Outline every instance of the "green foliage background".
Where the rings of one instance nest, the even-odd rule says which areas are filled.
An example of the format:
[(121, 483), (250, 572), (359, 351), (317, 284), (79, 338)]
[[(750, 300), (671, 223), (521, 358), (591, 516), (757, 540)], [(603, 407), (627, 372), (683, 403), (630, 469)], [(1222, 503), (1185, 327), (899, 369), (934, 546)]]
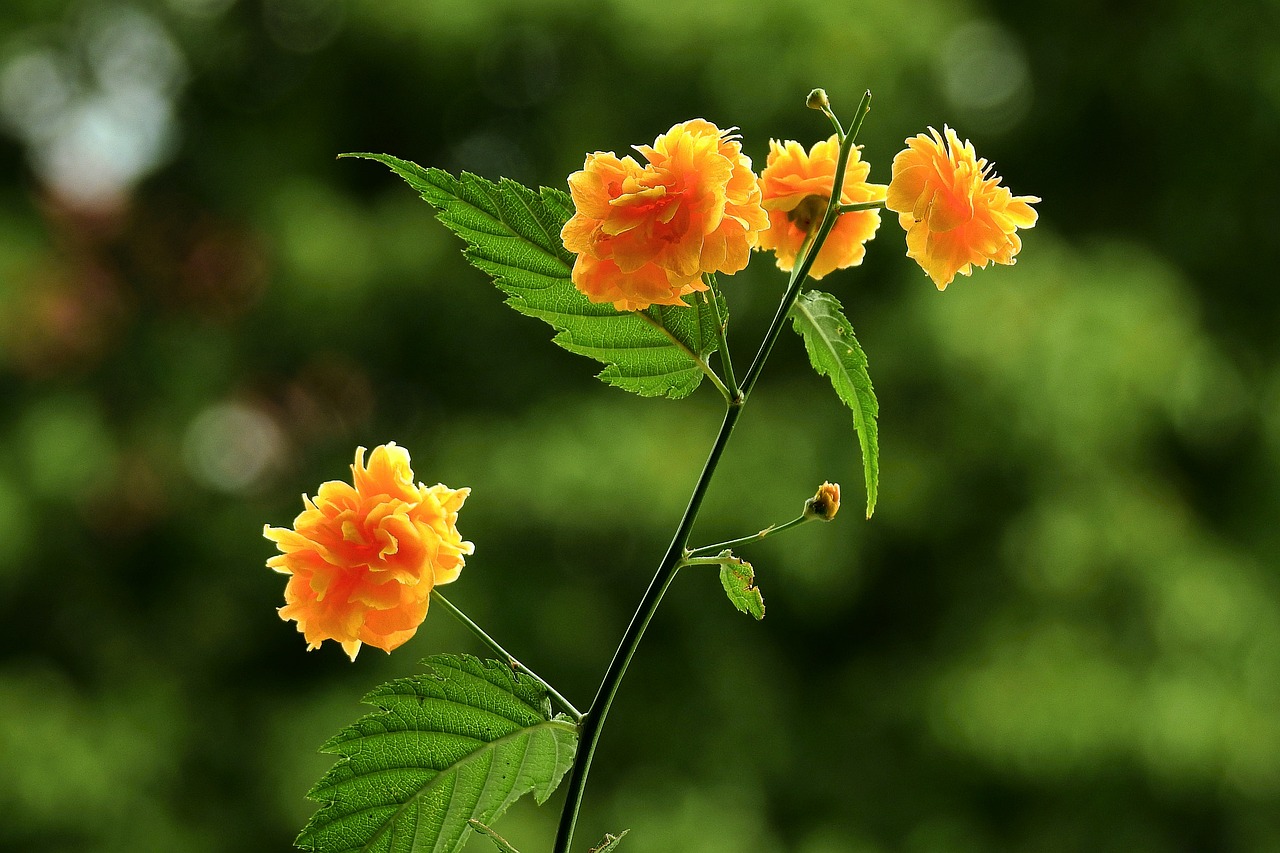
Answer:
[[(1277, 5), (1039, 3), (788, 0), (766, 3), (601, 0), (139, 0), (133, 3), (7, 0), (0, 12), (0, 480), (0, 848), (37, 851), (284, 851), (312, 809), (302, 795), (330, 764), (317, 745), (361, 713), (357, 698), (432, 653), (483, 650), (440, 613), (395, 657), (367, 649), (352, 666), (336, 647), (306, 655), (301, 637), (275, 616), (283, 579), (267, 570), (262, 524), (287, 524), (322, 480), (343, 477), (355, 447), (394, 440), (410, 449), (421, 480), (473, 487), (460, 527), (478, 546), (451, 598), (583, 707), (675, 524), (719, 418), (710, 386), (686, 401), (640, 400), (594, 381), (595, 365), (549, 344), (546, 326), (511, 312), (417, 196), (377, 163), (334, 160), (339, 151), (385, 151), (423, 164), (558, 187), (589, 150), (625, 150), (694, 115), (741, 128), (746, 152), (762, 166), (769, 136), (815, 141), (828, 127), (802, 100), (818, 84), (848, 111), (866, 87), (876, 96), (860, 140), (880, 182), (904, 137), (947, 122), (993, 160), (1013, 190), (1045, 199), (1019, 264), (959, 280), (942, 296), (905, 256), (900, 229), (886, 220), (863, 268), (829, 277), (868, 354), (881, 408), (881, 495), (873, 523), (859, 518), (861, 471), (847, 412), (808, 366), (798, 337), (783, 337), (712, 490), (696, 538), (709, 544), (791, 518), (824, 478), (845, 484), (846, 514), (745, 550), (770, 608), (759, 624), (728, 607), (712, 570), (679, 578), (632, 668), (599, 749), (579, 833), (584, 844), (630, 826), (625, 851), (888, 853), (987, 851), (1272, 851), (1280, 848), (1280, 580), (1277, 576), (1280, 399), (1271, 254), (1280, 226), (1272, 143), (1280, 133)], [(764, 256), (726, 285), (740, 355), (762, 331), (784, 281)], [(538, 851), (552, 836), (558, 796), (544, 810), (522, 801), (496, 828), (520, 849)]]

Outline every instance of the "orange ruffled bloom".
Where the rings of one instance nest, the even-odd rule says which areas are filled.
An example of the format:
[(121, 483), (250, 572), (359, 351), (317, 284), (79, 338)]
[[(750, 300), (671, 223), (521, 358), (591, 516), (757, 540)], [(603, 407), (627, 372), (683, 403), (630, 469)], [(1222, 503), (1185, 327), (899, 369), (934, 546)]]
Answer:
[(462, 540), (456, 528), (458, 511), (471, 490), (415, 484), (408, 452), (392, 442), (373, 449), (366, 468), (363, 447), (357, 449), (352, 469), (354, 486), (337, 480), (322, 484), (314, 500), (303, 495), (305, 509), (294, 521), (293, 529), (265, 527), (264, 535), (276, 543), (282, 553), (267, 560), (267, 566), (290, 577), (285, 590), (286, 605), (278, 610), (282, 619), (295, 620), (312, 650), (328, 638), (339, 642), (353, 661), (364, 642), (389, 652), (411, 638), (425, 617), (433, 587), (456, 580), (464, 565), (464, 556), (473, 553), (473, 544)]
[[(817, 142), (807, 153), (798, 142), (771, 140), (767, 164), (761, 175), (763, 205), (769, 216), (771, 227), (760, 235), (759, 248), (776, 252), (778, 268), (792, 270), (810, 229), (824, 214), (833, 190), (840, 145), (834, 134), (829, 140)], [(847, 212), (838, 218), (808, 273), (812, 279), (820, 279), (834, 270), (860, 265), (865, 254), (865, 243), (873, 238), (881, 220), (878, 210)], [(847, 165), (840, 203), (847, 204), (885, 200), (887, 187), (866, 182), (871, 166), (861, 160), (855, 147)]]
[(653, 304), (679, 305), (686, 294), (707, 289), (701, 275), (716, 272), (735, 273), (746, 267), (760, 231), (768, 226), (757, 179), (735, 135), (699, 118), (675, 125), (651, 145), (635, 148), (649, 162), (643, 166), (632, 157), (603, 152), (588, 155), (583, 169), (567, 179), (576, 212), (561, 230), (565, 247), (578, 255), (572, 271), (572, 283), (593, 302), (612, 302), (618, 310), (641, 310)]
[(984, 267), (990, 262), (1013, 264), (1022, 242), (1015, 229), (1033, 227), (1038, 215), (1029, 205), (1041, 200), (1032, 196), (1014, 196), (1000, 182), (985, 159), (978, 159), (969, 140), (961, 144), (955, 132), (944, 124), (945, 142), (935, 129), (905, 141), (909, 147), (894, 158), (886, 206), (899, 214), (899, 222), (907, 233), (908, 256), (916, 261), (942, 291), (958, 273), (969, 276), (973, 266)]

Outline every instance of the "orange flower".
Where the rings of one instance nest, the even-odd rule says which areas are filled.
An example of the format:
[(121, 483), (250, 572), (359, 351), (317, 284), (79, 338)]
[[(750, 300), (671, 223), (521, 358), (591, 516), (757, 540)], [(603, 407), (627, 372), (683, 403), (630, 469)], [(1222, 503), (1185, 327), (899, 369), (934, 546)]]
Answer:
[[(758, 248), (776, 252), (778, 268), (789, 271), (793, 268), (810, 229), (824, 214), (833, 190), (840, 145), (836, 136), (813, 145), (807, 154), (799, 142), (770, 140), (770, 153), (761, 177), (763, 205), (769, 214), (770, 228), (761, 235)], [(820, 279), (832, 271), (861, 264), (865, 252), (865, 242), (873, 238), (880, 223), (879, 211), (870, 210), (845, 213), (836, 221), (809, 272), (810, 278)], [(886, 186), (866, 182), (871, 166), (861, 160), (855, 147), (847, 165), (840, 203), (846, 204), (884, 200)]]
[(619, 158), (611, 152), (587, 155), (584, 168), (567, 179), (576, 211), (560, 234), (567, 249), (578, 255), (571, 275), (574, 283), (593, 302), (612, 302), (618, 310), (641, 310), (652, 304), (678, 305), (686, 294), (707, 289), (701, 275), (714, 272), (736, 273), (746, 266), (760, 230), (768, 226), (756, 177), (735, 135), (699, 118), (676, 125), (650, 145), (635, 148), (649, 162), (643, 166), (630, 156)]
[(264, 533), (283, 552), (267, 561), (269, 567), (290, 577), (285, 590), (286, 605), (278, 610), (282, 619), (295, 620), (312, 650), (328, 638), (339, 642), (353, 661), (364, 642), (389, 652), (411, 638), (425, 617), (433, 586), (455, 581), (474, 545), (461, 539), (456, 528), (457, 515), (470, 490), (415, 484), (408, 452), (391, 442), (373, 449), (366, 468), (364, 461), (365, 448), (358, 447), (352, 469), (354, 486), (337, 480), (322, 484), (314, 500), (304, 496), (305, 509), (294, 521), (293, 529), (265, 527)]
[(909, 147), (894, 157), (886, 207), (899, 213), (899, 222), (907, 233), (908, 256), (914, 259), (942, 291), (958, 273), (970, 276), (972, 266), (984, 267), (990, 262), (1013, 264), (1022, 243), (1015, 229), (1033, 227), (1038, 215), (1029, 205), (1041, 201), (1035, 196), (1014, 196), (1000, 182), (985, 159), (978, 159), (969, 140), (961, 144), (955, 132), (944, 125), (946, 141), (930, 126), (931, 138), (923, 133), (905, 141)]

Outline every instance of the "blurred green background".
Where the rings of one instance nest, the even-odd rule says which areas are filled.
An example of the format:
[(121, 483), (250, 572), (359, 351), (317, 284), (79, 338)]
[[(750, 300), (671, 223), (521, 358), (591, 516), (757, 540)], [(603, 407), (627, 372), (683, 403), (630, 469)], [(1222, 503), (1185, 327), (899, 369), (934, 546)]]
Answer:
[[(512, 312), (415, 194), (378, 164), (333, 159), (342, 151), (384, 151), (425, 164), (559, 187), (590, 150), (625, 150), (694, 115), (743, 130), (745, 151), (762, 167), (770, 136), (813, 142), (829, 130), (803, 97), (820, 84), (847, 117), (866, 87), (876, 96), (861, 140), (879, 182), (905, 137), (947, 122), (995, 164), (1013, 191), (1044, 198), (1017, 267), (983, 271), (940, 294), (905, 256), (901, 230), (887, 218), (863, 268), (829, 276), (868, 352), (882, 410), (882, 498), (873, 522), (861, 520), (861, 475), (850, 419), (786, 333), (710, 494), (695, 540), (707, 544), (790, 518), (824, 478), (845, 484), (842, 517), (748, 549), (770, 610), (760, 625), (730, 609), (711, 574), (679, 578), (634, 663), (598, 752), (579, 832), (581, 846), (628, 827), (627, 852), (850, 853), (1280, 851), (1280, 579), (1277, 575), (1280, 391), (1274, 332), (1280, 94), (1280, 5), (1096, 2), (549, 0), (169, 0), (71, 3), (8, 0), (0, 6), (0, 664), (0, 848), (18, 851), (284, 851), (312, 810), (303, 793), (331, 763), (316, 746), (362, 712), (361, 694), (435, 651), (484, 651), (441, 613), (392, 658), (367, 649), (353, 666), (332, 643), (313, 654), (277, 615), (284, 579), (267, 570), (263, 524), (287, 525), (322, 480), (344, 478), (355, 447), (394, 440), (410, 449), (420, 479), (474, 488), (459, 527), (478, 546), (451, 598), (584, 708), (678, 518), (720, 417), (711, 387), (680, 403), (632, 398), (593, 380), (594, 365), (551, 346), (547, 327)], [(783, 281), (766, 256), (727, 283), (740, 361), (759, 339)], [(561, 796), (543, 810), (521, 802), (497, 828), (527, 853), (549, 849)]]

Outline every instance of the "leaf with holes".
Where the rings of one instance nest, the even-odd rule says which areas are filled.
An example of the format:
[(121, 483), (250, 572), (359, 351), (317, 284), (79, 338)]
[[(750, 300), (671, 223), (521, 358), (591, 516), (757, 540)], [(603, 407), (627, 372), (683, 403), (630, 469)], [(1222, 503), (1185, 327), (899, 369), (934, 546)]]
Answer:
[(729, 600), (740, 612), (750, 615), (757, 620), (763, 619), (765, 610), (761, 592), (756, 585), (753, 566), (749, 562), (733, 555), (731, 551), (725, 550), (712, 559), (718, 564), (721, 584)]
[(813, 368), (821, 375), (827, 376), (840, 399), (851, 409), (861, 451), (867, 496), (866, 517), (872, 517), (878, 494), (878, 442), (877, 427), (878, 405), (867, 369), (867, 359), (855, 336), (852, 326), (842, 313), (840, 302), (833, 296), (819, 291), (803, 292), (796, 301), (791, 312), (794, 328), (803, 338)]
[[(638, 312), (617, 311), (610, 303), (593, 303), (573, 285), (570, 276), (575, 256), (564, 248), (559, 233), (574, 211), (571, 197), (559, 190), (544, 187), (536, 191), (506, 178), (495, 183), (467, 172), (459, 176), (383, 154), (357, 153), (342, 156), (372, 159), (391, 168), (437, 210), (438, 218), (466, 242), (465, 256), (472, 265), (491, 276), (516, 311), (548, 322), (556, 331), (554, 342), (571, 352), (592, 358), (606, 365), (599, 379), (642, 396), (684, 397), (691, 393), (710, 369), (706, 361), (718, 345), (715, 312), (695, 293), (681, 306), (654, 306)], [(728, 313), (722, 298), (717, 303), (724, 317)]]
[(571, 764), (578, 740), (577, 726), (567, 718), (553, 715), (545, 688), (531, 678), (517, 676), (508, 665), (469, 656), (437, 655), (424, 660), (428, 672), (382, 684), (363, 699), (378, 708), (326, 742), (321, 750), (341, 758), (307, 795), (321, 805), (295, 842), (302, 850), (330, 853), (456, 853), (474, 831), (471, 819), (490, 826), (517, 798), (532, 792), (539, 803), (548, 799)]

